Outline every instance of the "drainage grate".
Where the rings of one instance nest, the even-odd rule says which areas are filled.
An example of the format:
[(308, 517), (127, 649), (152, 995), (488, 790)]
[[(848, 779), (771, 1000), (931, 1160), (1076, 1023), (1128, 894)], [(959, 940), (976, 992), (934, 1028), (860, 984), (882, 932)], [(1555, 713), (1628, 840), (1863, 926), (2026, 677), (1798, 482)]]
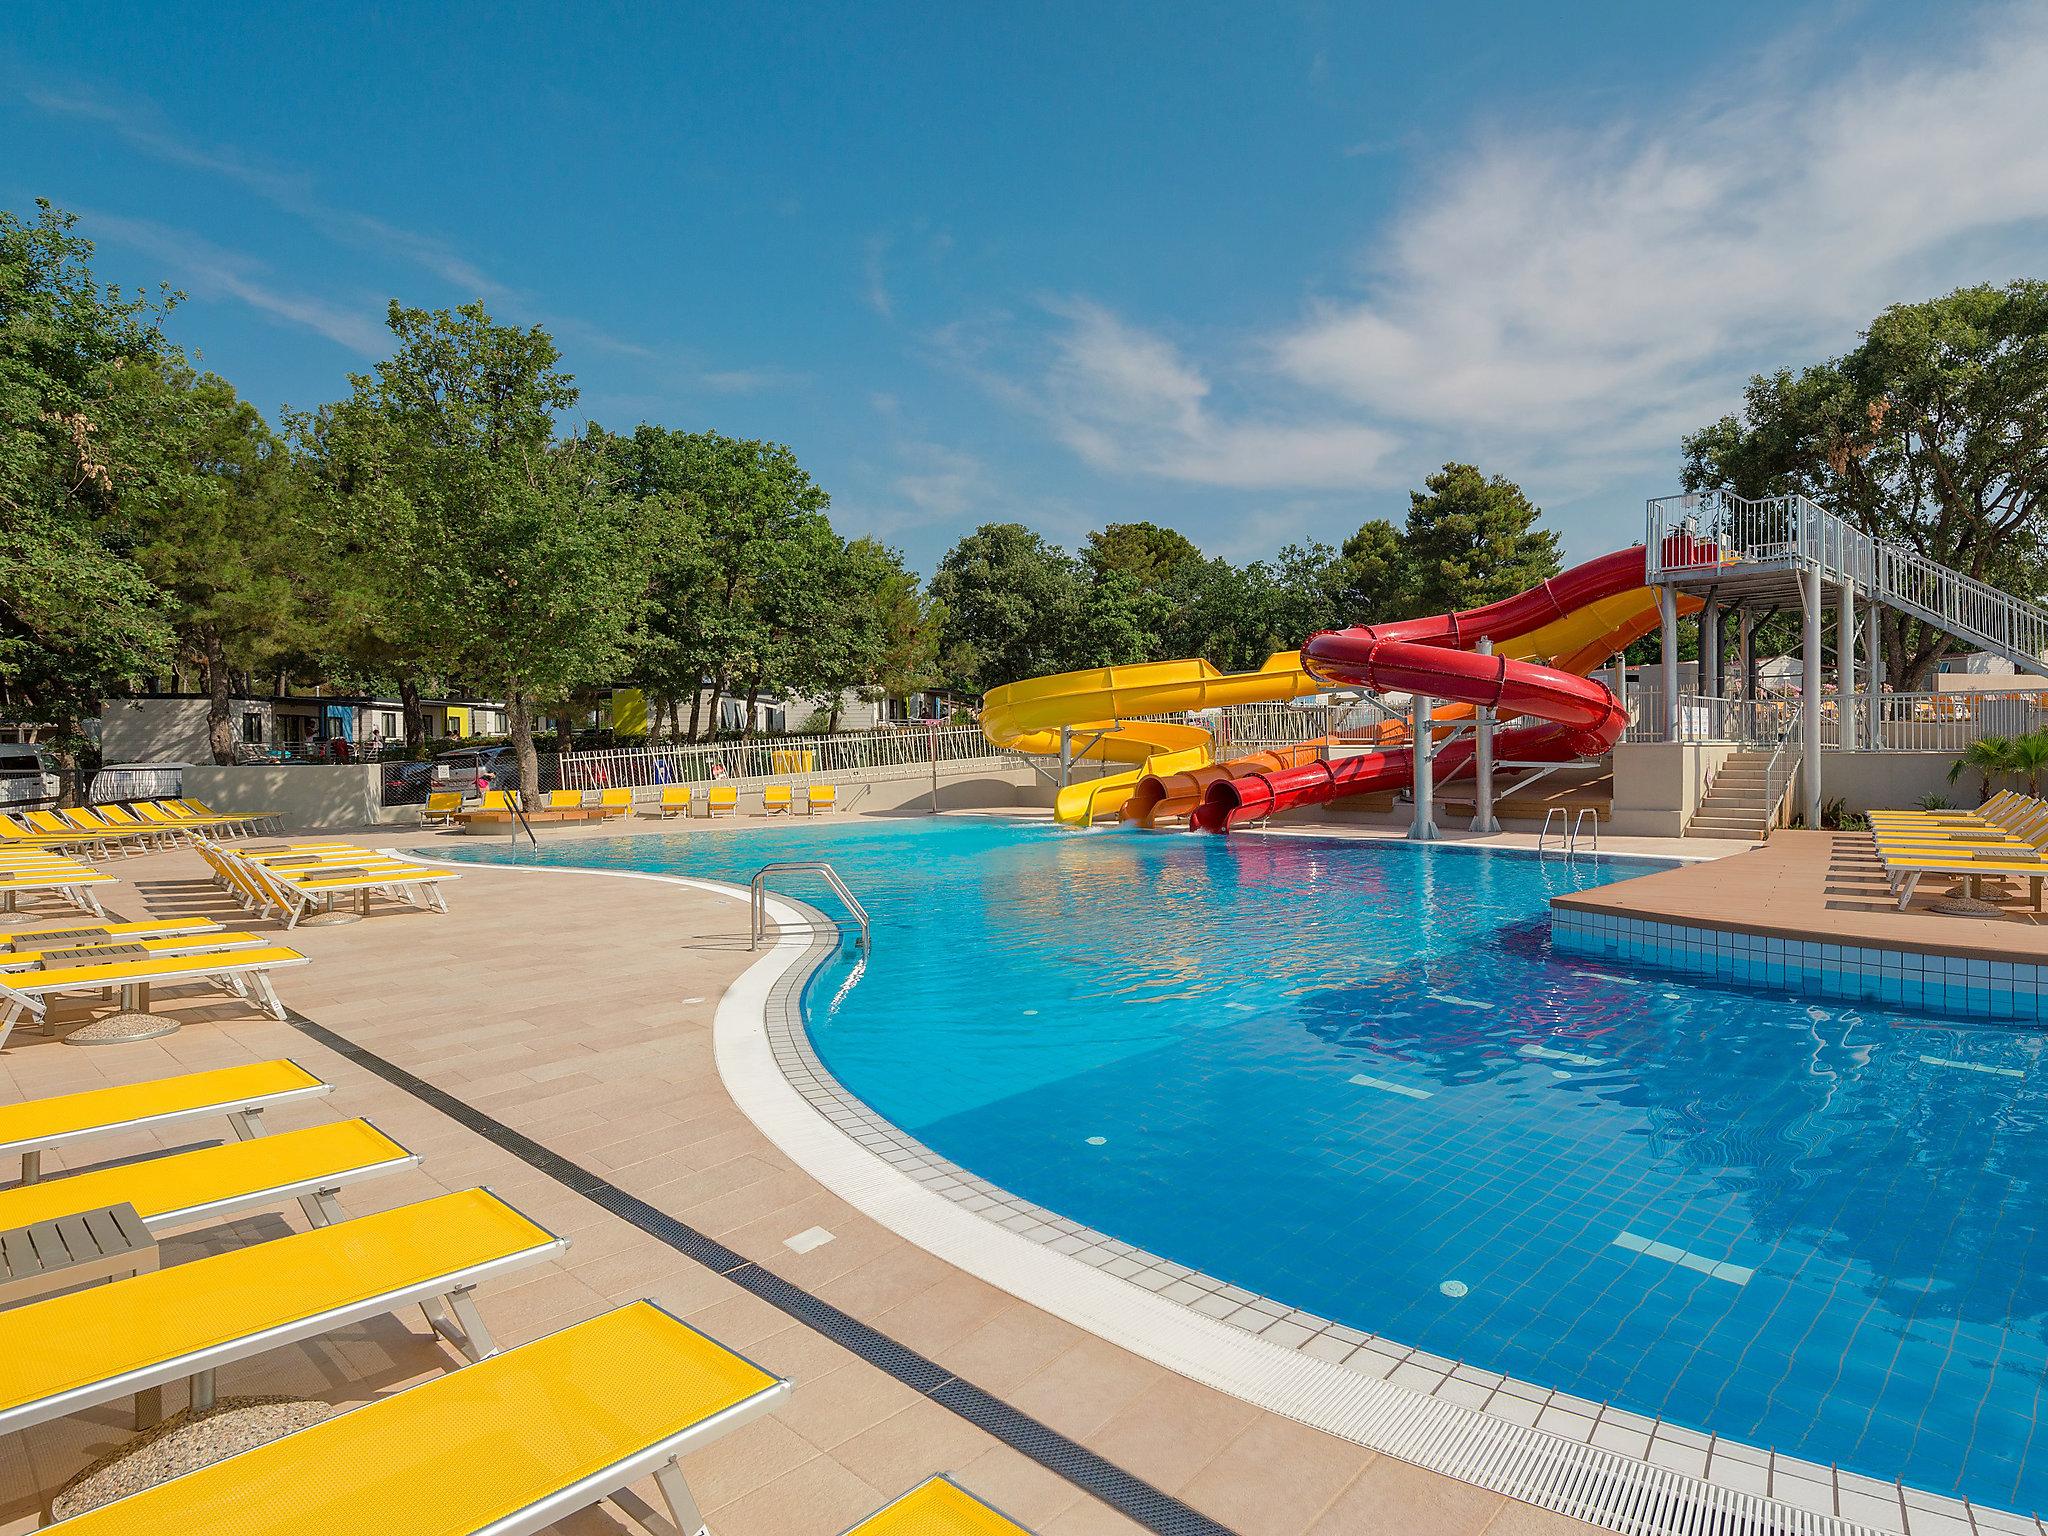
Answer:
[(404, 1091), (690, 1259), (718, 1273), (1028, 1457), (1136, 1523), (1163, 1536), (1233, 1536), (1229, 1529), (855, 1318), (429, 1082), (290, 1009), (288, 1022), (323, 1046)]

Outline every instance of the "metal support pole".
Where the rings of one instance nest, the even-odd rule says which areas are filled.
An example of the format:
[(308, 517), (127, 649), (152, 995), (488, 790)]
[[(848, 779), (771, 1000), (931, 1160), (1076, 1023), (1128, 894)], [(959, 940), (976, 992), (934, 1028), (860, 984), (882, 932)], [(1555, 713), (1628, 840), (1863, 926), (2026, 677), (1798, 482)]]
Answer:
[(1433, 700), (1427, 695), (1417, 694), (1412, 697), (1412, 787), (1414, 815), (1409, 836), (1414, 840), (1430, 840), (1439, 835), (1433, 819), (1433, 745), (1429, 728), (1433, 713)]
[[(1496, 707), (1480, 706), (1476, 712), (1475, 774), (1476, 778), (1475, 813), (1470, 829), (1476, 834), (1489, 835), (1501, 831), (1495, 813), (1494, 790)], [(1494, 649), (1490, 637), (1482, 637), (1474, 649), (1481, 655), (1491, 655)]]
[(1883, 696), (1884, 674), (1880, 658), (1881, 634), (1880, 605), (1874, 599), (1868, 604), (1864, 624), (1865, 668), (1865, 685), (1869, 702), (1866, 745), (1869, 750), (1881, 750), (1883, 742)]
[(1710, 594), (1700, 616), (1700, 668), (1699, 691), (1710, 699), (1719, 697), (1720, 691), (1722, 610), (1717, 600)]
[(1819, 829), (1822, 808), (1821, 741), (1821, 708), (1822, 671), (1821, 640), (1823, 609), (1821, 569), (1817, 563), (1807, 565), (1801, 575), (1802, 609), (1802, 680), (1801, 695), (1802, 771), (1805, 787), (1805, 824), (1808, 829)]
[(1854, 586), (1845, 582), (1840, 586), (1837, 623), (1838, 700), (1838, 750), (1855, 751), (1861, 746), (1857, 692), (1856, 596)]
[(1753, 707), (1758, 697), (1758, 668), (1755, 650), (1755, 616), (1751, 609), (1745, 608), (1740, 612), (1739, 635), (1739, 658), (1741, 670), (1740, 688), (1742, 698)]
[(1675, 741), (1680, 740), (1680, 717), (1677, 702), (1678, 678), (1678, 630), (1676, 592), (1673, 586), (1666, 584), (1659, 588), (1662, 690), (1665, 715), (1664, 740)]
[(1059, 785), (1063, 789), (1069, 786), (1073, 763), (1072, 742), (1072, 727), (1062, 726), (1060, 732)]

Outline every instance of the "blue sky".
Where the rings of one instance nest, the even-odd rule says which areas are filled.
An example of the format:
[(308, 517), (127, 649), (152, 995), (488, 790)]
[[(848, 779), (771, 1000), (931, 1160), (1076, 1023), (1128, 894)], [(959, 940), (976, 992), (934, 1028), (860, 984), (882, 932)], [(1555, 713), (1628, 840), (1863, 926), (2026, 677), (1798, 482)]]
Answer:
[(1722, 4), (794, 6), (209, 6), (22, 7), (0, 41), (0, 197), (18, 213), (41, 195), (79, 213), (108, 278), (185, 288), (174, 334), (268, 411), (332, 399), (382, 351), (385, 300), (439, 307), (482, 296), (501, 317), (550, 326), (583, 388), (582, 410), (615, 429), (643, 420), (786, 440), (832, 494), (839, 526), (898, 543), (922, 569), (976, 522), (1015, 518), (1070, 546), (1103, 521), (1151, 517), (1239, 560), (1405, 511), (1407, 489), (1453, 456), (1520, 479), (1584, 556), (1639, 538), (1643, 498), (1676, 487), (1679, 435), (1731, 406), (1748, 371), (1839, 351), (1884, 303), (2048, 270), (2048, 3), (1978, 7)]

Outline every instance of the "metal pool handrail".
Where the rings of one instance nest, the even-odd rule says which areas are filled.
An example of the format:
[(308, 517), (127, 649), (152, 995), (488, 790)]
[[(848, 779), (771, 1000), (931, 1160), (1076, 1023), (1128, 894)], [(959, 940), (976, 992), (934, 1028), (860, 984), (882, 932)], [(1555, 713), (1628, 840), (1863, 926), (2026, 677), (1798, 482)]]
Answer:
[(750, 950), (757, 949), (765, 930), (765, 878), (773, 872), (813, 872), (821, 875), (845, 904), (859, 925), (859, 946), (864, 951), (870, 950), (870, 919), (865, 909), (830, 863), (820, 861), (776, 861), (761, 866), (752, 877), (750, 884), (751, 928)]

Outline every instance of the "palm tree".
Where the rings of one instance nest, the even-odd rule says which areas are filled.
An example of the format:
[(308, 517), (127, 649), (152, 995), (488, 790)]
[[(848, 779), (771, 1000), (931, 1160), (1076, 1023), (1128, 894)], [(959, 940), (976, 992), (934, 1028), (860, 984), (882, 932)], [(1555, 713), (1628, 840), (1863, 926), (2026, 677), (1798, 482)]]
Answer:
[(2029, 796), (2038, 796), (2043, 775), (2048, 772), (2048, 731), (2036, 731), (2012, 739), (2009, 745), (2009, 771), (2026, 777)]
[(1963, 754), (1950, 768), (1947, 777), (1952, 785), (1965, 771), (1973, 771), (1980, 776), (1980, 803), (1990, 797), (1992, 780), (1996, 776), (2013, 770), (2013, 742), (2008, 738), (1996, 735), (1985, 735), (1969, 743)]

